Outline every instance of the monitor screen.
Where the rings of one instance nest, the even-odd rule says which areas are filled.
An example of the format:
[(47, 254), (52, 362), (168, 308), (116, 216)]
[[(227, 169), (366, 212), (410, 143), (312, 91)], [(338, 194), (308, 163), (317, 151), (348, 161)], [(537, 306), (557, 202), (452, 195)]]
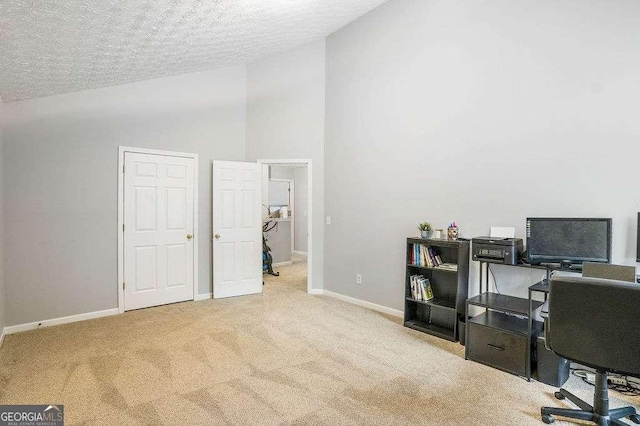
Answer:
[(528, 218), (526, 227), (527, 243), (527, 258), (530, 263), (550, 263), (569, 262), (575, 264), (580, 264), (584, 262), (611, 262), (611, 219), (573, 218)]
[(639, 262), (640, 262), (640, 212), (639, 211), (638, 216), (637, 237), (637, 246), (636, 261)]

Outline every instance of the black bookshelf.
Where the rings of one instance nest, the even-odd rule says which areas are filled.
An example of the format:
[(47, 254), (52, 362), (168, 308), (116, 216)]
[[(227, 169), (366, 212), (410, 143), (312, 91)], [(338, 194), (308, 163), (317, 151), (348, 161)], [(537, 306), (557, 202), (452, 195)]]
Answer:
[[(405, 307), (404, 312), (404, 326), (452, 341), (458, 341), (458, 320), (465, 318), (465, 304), (468, 294), (469, 262), (469, 241), (464, 240), (452, 241), (437, 239), (407, 238), (406, 247)], [(412, 262), (412, 256), (414, 244), (418, 244), (431, 247), (435, 254), (439, 255), (443, 262), (458, 265), (456, 270), (439, 267), (430, 267), (417, 265)], [(422, 275), (429, 279), (435, 297), (427, 301), (412, 299), (410, 280), (411, 275)]]

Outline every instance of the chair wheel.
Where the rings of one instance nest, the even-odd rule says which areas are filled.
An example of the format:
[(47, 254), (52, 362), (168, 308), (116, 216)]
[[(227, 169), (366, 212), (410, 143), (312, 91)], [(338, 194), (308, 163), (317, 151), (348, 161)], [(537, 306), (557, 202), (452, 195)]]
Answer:
[(543, 414), (541, 417), (543, 422), (546, 424), (551, 424), (554, 422), (554, 418), (549, 414)]
[(555, 398), (559, 400), (564, 400), (565, 398), (565, 397), (561, 392), (557, 391), (554, 394)]
[(632, 422), (636, 424), (640, 424), (640, 415), (636, 414), (629, 416), (629, 418)]

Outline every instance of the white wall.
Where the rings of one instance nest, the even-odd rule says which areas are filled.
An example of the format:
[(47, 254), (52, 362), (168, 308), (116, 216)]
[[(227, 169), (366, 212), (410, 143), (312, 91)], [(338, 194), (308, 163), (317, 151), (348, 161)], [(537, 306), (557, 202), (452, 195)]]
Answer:
[(4, 227), (3, 223), (4, 213), (3, 180), (4, 168), (4, 157), (3, 153), (4, 149), (3, 137), (4, 119), (4, 105), (1, 97), (0, 99), (0, 336), (2, 335), (4, 327), (6, 324), (5, 312), (6, 308), (4, 284)]
[(249, 65), (247, 70), (248, 82), (247, 116), (248, 160), (265, 159), (312, 159), (313, 213), (313, 259), (312, 284), (314, 288), (322, 288), (323, 278), (324, 212), (324, 155), (325, 65), (325, 41), (322, 40)]
[(308, 181), (307, 174), (308, 172), (306, 167), (294, 169), (294, 173), (295, 191), (294, 196), (295, 202), (295, 209), (294, 216), (295, 220), (294, 224), (294, 251), (305, 253), (307, 252), (307, 243), (308, 223), (307, 219), (308, 211)]
[(290, 219), (284, 220), (277, 220), (277, 225), (266, 233), (267, 245), (269, 246), (273, 264), (288, 262), (291, 262), (292, 258), (292, 249), (291, 240), (292, 224)]
[(270, 170), (269, 175), (269, 179), (287, 179), (294, 180), (294, 168), (290, 167), (280, 166), (270, 166), (269, 169)]
[(117, 307), (117, 166), (119, 145), (199, 153), (199, 293), (211, 292), (211, 258), (210, 239), (211, 203), (210, 199), (211, 159), (244, 161), (246, 157), (246, 67), (234, 67), (113, 87), (5, 104), (5, 234), (7, 251), (4, 260), (7, 307), (7, 326)]
[[(402, 310), (406, 236), (417, 235), (416, 223), (427, 219), (440, 228), (455, 220), (466, 238), (486, 234), (491, 226), (516, 226), (518, 236), (523, 237), (526, 216), (613, 217), (613, 262), (635, 264), (636, 218), (639, 208), (637, 163), (640, 156), (640, 2), (629, 0), (508, 1), (392, 0), (327, 38), (327, 73), (325, 171), (325, 211), (334, 220), (325, 233), (325, 289)], [(526, 286), (534, 277), (521, 277), (497, 267), (496, 274), (502, 290), (526, 296)], [(364, 285), (355, 285), (355, 273), (362, 273)]]

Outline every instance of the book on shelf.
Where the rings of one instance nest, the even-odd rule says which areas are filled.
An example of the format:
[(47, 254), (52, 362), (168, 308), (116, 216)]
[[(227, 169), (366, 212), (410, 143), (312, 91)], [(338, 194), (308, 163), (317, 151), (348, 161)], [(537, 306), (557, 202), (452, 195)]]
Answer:
[(422, 301), (427, 301), (433, 299), (434, 297), (433, 291), (429, 279), (421, 275), (410, 275), (410, 280), (411, 298), (415, 300)]
[(426, 300), (430, 300), (434, 298), (435, 297), (430, 282), (429, 283), (427, 279), (425, 291), (426, 291)]
[(438, 267), (443, 263), (437, 259), (440, 258), (432, 247), (428, 246), (427, 249), (430, 255), (433, 265), (433, 267)]
[(417, 287), (416, 282), (419, 276), (417, 275), (413, 275), (410, 278), (411, 299), (417, 299)]
[(437, 253), (431, 246), (420, 244), (413, 244), (413, 249), (411, 255), (410, 263), (416, 266), (426, 267), (431, 268), (436, 268), (440, 267), (444, 264), (441, 258)]
[(421, 260), (421, 266), (432, 267), (433, 267), (433, 263), (430, 255), (429, 248), (428, 246), (420, 245), (422, 257)]
[(457, 271), (458, 269), (458, 265), (453, 263), (444, 263), (440, 265), (440, 268), (453, 271)]

